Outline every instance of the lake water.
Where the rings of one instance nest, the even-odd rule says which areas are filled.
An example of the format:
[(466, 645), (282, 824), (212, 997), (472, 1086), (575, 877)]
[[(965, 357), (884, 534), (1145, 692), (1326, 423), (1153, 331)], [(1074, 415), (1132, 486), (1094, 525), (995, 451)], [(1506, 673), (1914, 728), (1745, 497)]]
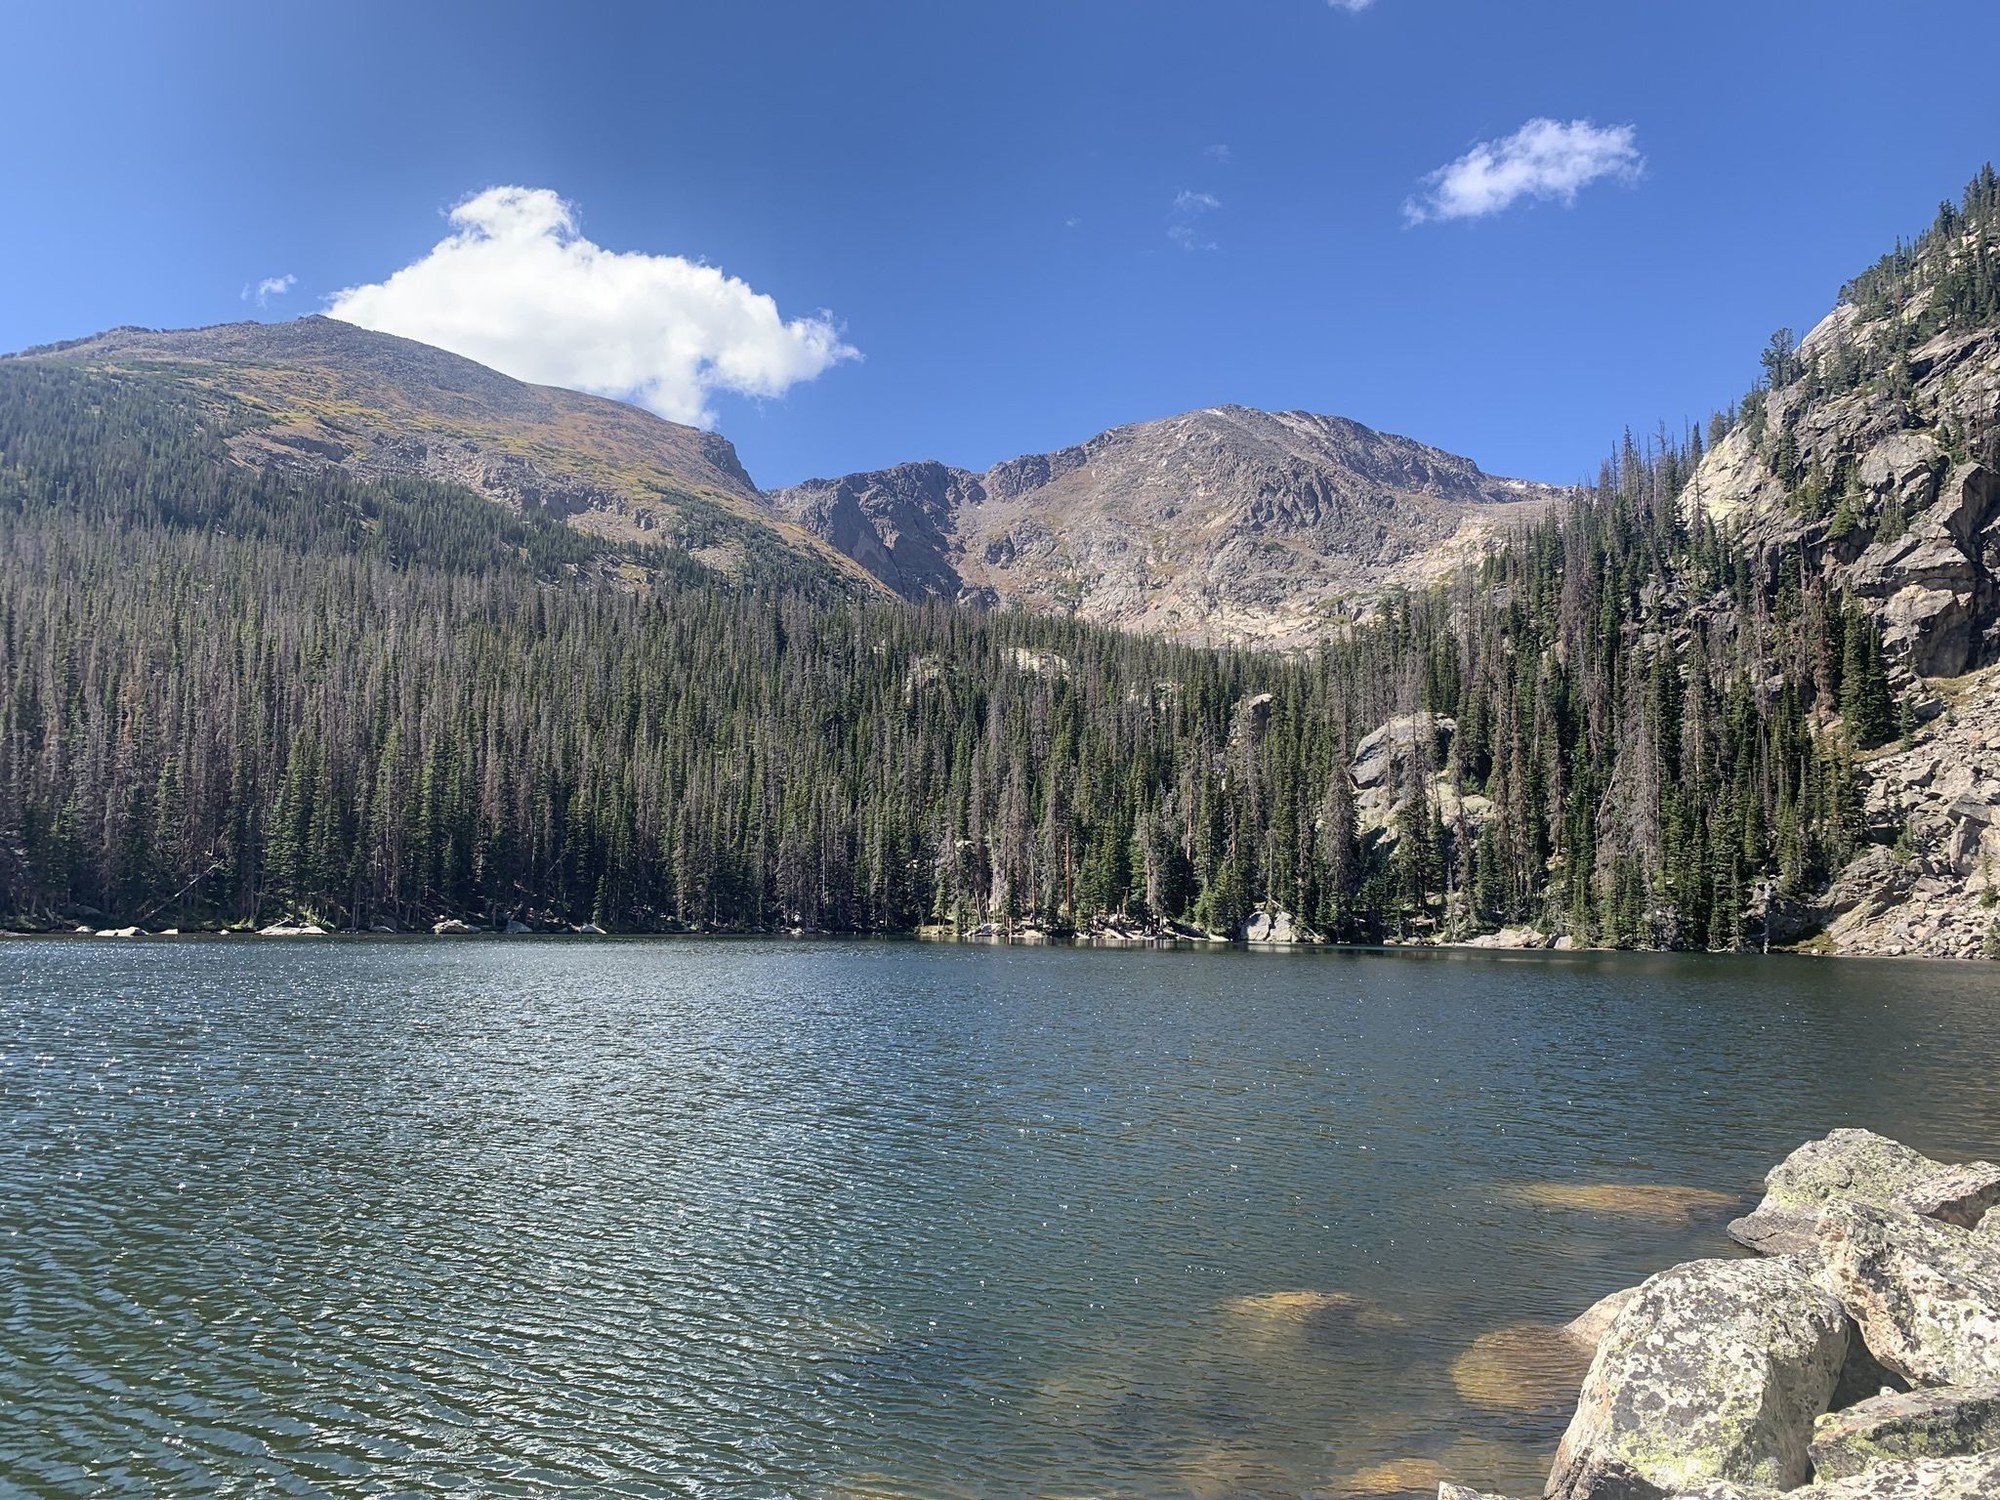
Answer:
[(1730, 1252), (1719, 1226), (1784, 1151), (1839, 1124), (1868, 1125), (1943, 1156), (2000, 1152), (2000, 966), (1647, 956), (1094, 951), (721, 940), (303, 942), (0, 943), (0, 1488), (26, 1494), (611, 1494), (738, 1497), (1280, 1497), (1434, 1493), (1437, 1474), (1534, 1493), (1573, 1398), (1574, 1372), (1544, 1327), (1678, 1259)]

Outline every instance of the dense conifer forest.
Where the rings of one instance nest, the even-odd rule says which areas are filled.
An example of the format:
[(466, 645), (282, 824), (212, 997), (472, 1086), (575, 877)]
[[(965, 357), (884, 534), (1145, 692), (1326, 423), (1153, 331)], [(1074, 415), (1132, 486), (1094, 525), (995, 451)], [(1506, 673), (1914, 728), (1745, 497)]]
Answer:
[[(1465, 935), (1519, 921), (1613, 945), (1728, 949), (1761, 942), (1765, 906), (1820, 889), (1861, 833), (1855, 755), (1899, 731), (1882, 644), (1873, 622), (1784, 555), (1753, 555), (1677, 499), (1703, 451), (1703, 432), (1623, 441), (1595, 482), (1476, 570), (1431, 591), (1398, 594), (1300, 656), (1180, 647), (1043, 617), (883, 602), (776, 549), (724, 577), (675, 548), (615, 547), (446, 485), (233, 463), (226, 439), (248, 419), (159, 376), (21, 361), (0, 364), (0, 909), (18, 923), (242, 924), (295, 916), (342, 928), (427, 923), (443, 915), (636, 929), (894, 931), (989, 922), (1069, 930), (1115, 915), (1230, 932), (1269, 902), (1336, 940)], [(1895, 252), (1849, 292), (1878, 314), (1939, 268), (1941, 245), (1990, 242), (2000, 197), (1989, 171), (1924, 240)], [(2000, 316), (1992, 258), (1971, 260), (1923, 318), (1976, 325)], [(1860, 368), (1812, 378), (1894, 379), (1893, 349)], [(1350, 774), (1362, 746), (1384, 724), (1369, 788)]]

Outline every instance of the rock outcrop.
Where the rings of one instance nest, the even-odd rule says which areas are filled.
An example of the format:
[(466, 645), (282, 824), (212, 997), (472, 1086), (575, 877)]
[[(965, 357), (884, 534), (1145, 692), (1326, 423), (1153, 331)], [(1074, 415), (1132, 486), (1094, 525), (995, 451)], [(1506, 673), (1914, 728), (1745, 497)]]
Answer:
[(1868, 845), (1841, 873), (1818, 904), (1816, 925), (1826, 925), (1821, 945), (1839, 953), (1971, 958), (2000, 953), (2000, 731), (2000, 667), (1986, 667), (1957, 681), (1925, 687), (1920, 704), (1924, 719), (1903, 742), (1863, 758), (1860, 764)]
[(1550, 1500), (1656, 1500), (1714, 1480), (1790, 1490), (1811, 1477), (1808, 1446), (1813, 1420), (1828, 1407), (1848, 1351), (1849, 1325), (1840, 1303), (1814, 1283), (1803, 1261), (1695, 1261), (1651, 1278), (1614, 1322), (1597, 1351), (1548, 1484)]
[(1794, 1151), (1766, 1176), (1766, 1196), (1752, 1213), (1729, 1224), (1729, 1233), (1742, 1244), (1766, 1254), (1813, 1254), (1818, 1248), (1817, 1223), (1822, 1210), (1837, 1202), (1898, 1209), (1964, 1228), (1973, 1227), (2000, 1198), (2000, 1165), (1978, 1162), (1956, 1166), (1940, 1164), (1892, 1140), (1862, 1129), (1839, 1129)]
[(1884, 1210), (1859, 1202), (1834, 1204), (1819, 1219), (1819, 1249), (1824, 1279), (1856, 1321), (1869, 1350), (1887, 1368), (1920, 1386), (1973, 1384), (2000, 1378), (2000, 1241), (1897, 1209)]
[(1344, 622), (1349, 609), (1397, 584), (1423, 583), (1484, 552), (1563, 494), (1554, 487), (1488, 477), (1469, 460), (1338, 418), (1225, 407), (1116, 429), (1070, 449), (1016, 459), (979, 474), (928, 461), (771, 492), (772, 510), (834, 546), (904, 598), (1012, 605), (1196, 641), (1306, 643)]
[(2000, 1452), (2000, 1380), (1973, 1387), (1946, 1387), (1877, 1396), (1820, 1418), (1809, 1447), (1816, 1477), (1820, 1480), (1850, 1478), (1883, 1461), (1925, 1459), (1986, 1452)]

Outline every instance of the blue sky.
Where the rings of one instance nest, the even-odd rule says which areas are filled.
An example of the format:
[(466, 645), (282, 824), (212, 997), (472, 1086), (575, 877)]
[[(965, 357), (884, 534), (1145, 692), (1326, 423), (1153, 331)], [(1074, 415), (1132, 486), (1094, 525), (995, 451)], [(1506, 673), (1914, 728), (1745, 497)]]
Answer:
[[(1928, 219), (2000, 145), (2000, 101), (1975, 64), (2000, 38), (1993, 0), (1619, 0), (1227, 0), (905, 0), (297, 5), (28, 3), (0, 19), (4, 55), (0, 347), (15, 348), (124, 323), (175, 326), (318, 311), (349, 287), (358, 317), (464, 337), (544, 378), (634, 390), (661, 411), (714, 421), (766, 485), (929, 456), (973, 467), (1082, 439), (1107, 426), (1225, 402), (1338, 413), (1471, 455), (1492, 471), (1558, 481), (1587, 475), (1622, 429), (1701, 416), (1745, 388), (1770, 330), (1815, 322), (1843, 280)], [(450, 210), (501, 185), (543, 191), (482, 204), (454, 225)], [(1449, 179), (1438, 171), (1510, 139)], [(1525, 181), (1555, 195), (1505, 201)]]

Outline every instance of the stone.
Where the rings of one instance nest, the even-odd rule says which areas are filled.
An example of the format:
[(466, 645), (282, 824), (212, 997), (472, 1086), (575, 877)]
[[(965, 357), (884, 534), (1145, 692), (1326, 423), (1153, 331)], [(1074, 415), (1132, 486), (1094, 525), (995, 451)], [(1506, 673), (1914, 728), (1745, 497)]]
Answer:
[(432, 930), (435, 935), (469, 935), (475, 933), (477, 929), (461, 920), (447, 918), (434, 924)]
[(326, 930), (317, 924), (305, 923), (277, 923), (258, 930), (260, 936), (285, 937), (326, 936)]
[(1834, 1202), (1857, 1202), (1885, 1208), (1895, 1206), (1944, 1222), (1970, 1227), (2000, 1198), (2000, 1166), (1982, 1162), (1953, 1167), (1938, 1163), (1897, 1142), (1865, 1130), (1840, 1129), (1793, 1152), (1766, 1176), (1766, 1197), (1750, 1215), (1730, 1223), (1728, 1233), (1742, 1244), (1768, 1254), (1816, 1254), (1816, 1221), (1821, 1210)]
[(532, 933), (534, 929), (514, 918), (510, 918), (507, 922), (504, 929), (505, 933), (509, 935), (523, 935)]
[(1812, 1486), (1805, 1494), (1812, 1500), (1993, 1500), (2000, 1495), (2000, 1452), (1964, 1457), (1890, 1461), (1878, 1463), (1858, 1475)]
[(1565, 1326), (1562, 1331), (1576, 1344), (1594, 1353), (1616, 1320), (1637, 1298), (1640, 1289), (1635, 1287), (1615, 1292), (1601, 1299)]
[(1841, 1203), (1825, 1209), (1818, 1226), (1822, 1279), (1858, 1325), (1868, 1348), (1885, 1367), (1917, 1385), (1973, 1385), (2000, 1378), (2000, 1239), (1896, 1209), (1883, 1209), (1860, 1203)]
[(1656, 1500), (1715, 1482), (1788, 1489), (1805, 1483), (1810, 1474), (1809, 1444), (1813, 1419), (1827, 1407), (1847, 1352), (1850, 1325), (1838, 1301), (1812, 1281), (1805, 1263), (1791, 1258), (1698, 1261), (1677, 1266), (1648, 1280), (1608, 1331), (1591, 1365), (1577, 1409), (1559, 1448), (1546, 1490), (1550, 1500)]
[(1506, 1500), (1503, 1496), (1477, 1491), (1468, 1487), (1446, 1481), (1439, 1484), (1437, 1494), (1439, 1500)]
[(1590, 1350), (1573, 1338), (1559, 1325), (1524, 1324), (1483, 1333), (1453, 1362), (1450, 1372), (1454, 1387), (1466, 1404), (1491, 1411), (1528, 1413), (1560, 1410), (1573, 1403), (1590, 1365)]
[(1969, 1387), (1945, 1387), (1883, 1395), (1822, 1416), (1815, 1428), (1810, 1448), (1816, 1480), (1848, 1478), (1883, 1460), (1958, 1457), (2000, 1450), (2000, 1379)]
[(1513, 1189), (1510, 1195), (1537, 1208), (1568, 1210), (1642, 1220), (1672, 1226), (1688, 1226), (1701, 1221), (1718, 1219), (1742, 1205), (1741, 1195), (1690, 1186), (1660, 1184), (1586, 1183), (1535, 1183)]

